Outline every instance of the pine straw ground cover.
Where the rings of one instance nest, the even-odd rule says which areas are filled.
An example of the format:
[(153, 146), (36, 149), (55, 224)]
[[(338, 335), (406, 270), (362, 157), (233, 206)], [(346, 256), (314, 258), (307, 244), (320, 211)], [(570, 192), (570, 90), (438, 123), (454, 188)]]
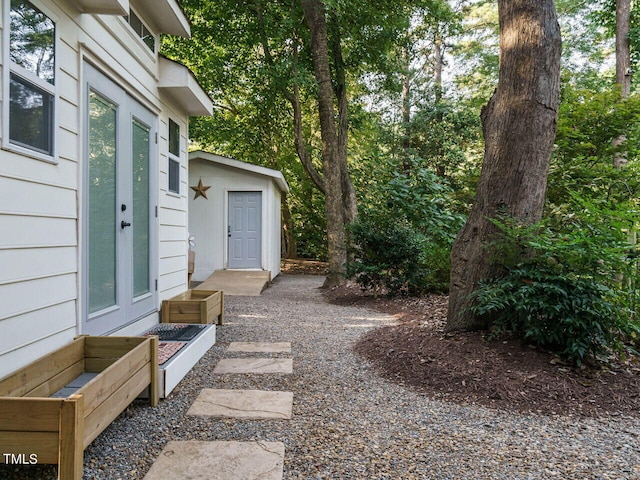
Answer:
[(604, 367), (577, 370), (565, 364), (553, 354), (528, 347), (517, 340), (499, 340), (489, 341), (483, 332), (445, 334), (447, 297), (434, 295), (422, 298), (394, 299), (364, 295), (356, 285), (346, 285), (325, 291), (325, 296), (331, 303), (369, 308), (393, 315), (399, 320), (397, 325), (379, 328), (364, 334), (355, 347), (356, 352), (371, 363), (383, 377), (405, 385), (431, 397), (464, 404), (477, 404), (497, 409), (539, 413), (544, 415), (563, 414), (583, 416), (616, 415), (640, 415), (640, 357), (627, 358), (625, 362), (612, 362)]

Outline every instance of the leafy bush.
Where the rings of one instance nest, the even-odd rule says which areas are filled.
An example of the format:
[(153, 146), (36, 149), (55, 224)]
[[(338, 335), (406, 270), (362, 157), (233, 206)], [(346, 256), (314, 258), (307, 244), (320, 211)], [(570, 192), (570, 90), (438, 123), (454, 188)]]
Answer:
[(622, 347), (622, 341), (628, 338), (637, 338), (640, 329), (629, 309), (629, 298), (626, 286), (630, 285), (631, 263), (627, 256), (629, 249), (624, 232), (605, 222), (583, 222), (574, 218), (571, 222), (551, 228), (543, 223), (532, 226), (523, 226), (512, 220), (503, 219), (495, 221), (502, 233), (497, 261), (503, 265), (506, 272), (504, 276), (485, 283), (474, 293), (473, 312), (477, 315), (487, 315), (492, 321), (492, 332), (496, 336), (510, 331), (535, 345), (554, 351), (580, 366), (586, 358), (595, 358)]
[(371, 290), (376, 294), (384, 292), (394, 295), (415, 295), (428, 291), (443, 291), (448, 287), (449, 273), (449, 256), (451, 243), (462, 224), (462, 217), (451, 210), (451, 189), (430, 170), (415, 163), (409, 172), (399, 172), (388, 182), (379, 187), (373, 201), (363, 207), (358, 218), (349, 228), (350, 249), (347, 275), (355, 278), (362, 288)]
[(354, 259), (347, 264), (347, 274), (354, 277), (362, 288), (371, 290), (377, 295), (386, 290), (391, 295), (413, 295), (421, 292), (426, 286), (426, 240), (423, 235), (415, 231), (407, 221), (393, 222), (381, 222), (374, 219), (361, 217), (350, 226), (350, 237), (354, 246), (351, 251)]

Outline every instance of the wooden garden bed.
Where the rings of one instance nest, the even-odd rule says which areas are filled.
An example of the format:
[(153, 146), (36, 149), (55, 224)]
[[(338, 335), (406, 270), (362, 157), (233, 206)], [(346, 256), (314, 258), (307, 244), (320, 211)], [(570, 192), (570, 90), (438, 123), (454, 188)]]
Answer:
[(161, 323), (181, 323), (204, 324), (212, 324), (217, 317), (217, 324), (222, 326), (224, 313), (224, 295), (223, 291), (211, 290), (190, 289), (179, 295), (162, 302), (161, 319)]
[[(0, 452), (28, 459), (37, 459), (37, 463), (58, 464), (58, 477), (63, 480), (80, 480), (82, 476), (84, 449), (141, 393), (148, 387), (151, 406), (158, 404), (158, 337), (107, 337), (79, 336), (71, 343), (35, 361), (0, 381)], [(67, 396), (60, 398), (51, 398), (57, 391), (60, 396), (82, 377), (92, 377), (91, 372), (97, 375)], [(2, 456), (0, 463), (7, 461)]]

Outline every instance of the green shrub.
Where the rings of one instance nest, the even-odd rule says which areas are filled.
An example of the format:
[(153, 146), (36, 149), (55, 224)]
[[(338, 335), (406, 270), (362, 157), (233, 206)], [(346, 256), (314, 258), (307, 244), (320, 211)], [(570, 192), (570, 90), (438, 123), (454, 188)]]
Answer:
[(450, 265), (449, 257), (451, 244), (463, 221), (461, 216), (451, 210), (452, 194), (449, 186), (428, 169), (415, 162), (409, 172), (399, 171), (387, 182), (378, 188), (370, 203), (363, 206), (357, 220), (349, 227), (349, 260), (347, 264), (347, 275), (354, 278), (364, 290), (372, 290), (376, 295), (383, 292), (393, 295), (416, 295), (429, 291), (445, 291), (448, 286)]
[(532, 344), (557, 352), (579, 366), (587, 356), (596, 357), (607, 352), (611, 348), (620, 346), (619, 340), (625, 329), (614, 294), (610, 288), (592, 278), (578, 276), (574, 274), (558, 274), (551, 269), (529, 264), (513, 269), (504, 277), (484, 285), (476, 294), (474, 312), (479, 315), (497, 314), (493, 323), (493, 334), (497, 336), (506, 332), (513, 332)]
[(631, 263), (628, 256), (629, 246), (622, 231), (606, 223), (583, 223), (575, 219), (558, 231), (544, 225), (522, 226), (512, 220), (495, 221), (502, 233), (498, 257), (494, 260), (501, 263), (506, 273), (501, 277), (482, 284), (474, 294), (473, 314), (488, 317), (492, 322), (492, 332), (495, 337), (509, 331), (533, 344), (556, 352), (580, 366), (586, 358), (596, 358), (617, 349), (621, 350), (625, 339), (636, 338), (640, 330), (629, 308), (629, 276)]
[(426, 286), (426, 276), (425, 262), (426, 240), (424, 236), (414, 230), (407, 221), (391, 222), (381, 222), (371, 219), (361, 217), (349, 227), (350, 237), (352, 245), (351, 254), (354, 259), (347, 264), (347, 273), (350, 277), (354, 277), (360, 286), (364, 289), (372, 290), (376, 295), (385, 292), (391, 295), (414, 295), (420, 293)]

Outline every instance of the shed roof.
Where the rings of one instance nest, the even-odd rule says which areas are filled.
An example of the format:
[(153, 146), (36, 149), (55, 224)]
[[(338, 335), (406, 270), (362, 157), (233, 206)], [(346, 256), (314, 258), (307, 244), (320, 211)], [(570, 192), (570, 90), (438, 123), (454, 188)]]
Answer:
[(282, 192), (289, 192), (289, 187), (281, 171), (249, 163), (199, 150), (197, 151), (190, 152), (189, 156), (189, 160), (201, 159), (213, 163), (237, 169), (272, 178), (278, 186)]

